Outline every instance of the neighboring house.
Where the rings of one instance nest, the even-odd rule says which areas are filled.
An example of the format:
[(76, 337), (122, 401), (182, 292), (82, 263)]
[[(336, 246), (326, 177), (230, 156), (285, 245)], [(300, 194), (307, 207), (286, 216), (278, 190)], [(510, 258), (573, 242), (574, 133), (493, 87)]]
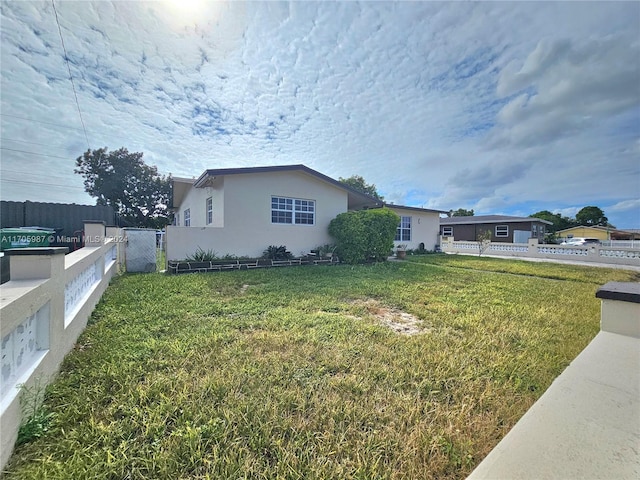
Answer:
[(558, 231), (557, 235), (561, 240), (565, 240), (573, 238), (583, 237), (596, 238), (603, 241), (610, 240), (631, 240), (640, 239), (640, 234), (632, 231), (619, 230), (614, 228), (597, 226), (577, 226), (571, 228)]
[(548, 221), (532, 217), (520, 217), (496, 215), (487, 215), (485, 216), (475, 216), (440, 218), (440, 234), (444, 237), (452, 237), (456, 240), (465, 241), (476, 241), (482, 232), (491, 231), (491, 242), (517, 243), (527, 243), (530, 238), (537, 238), (539, 242), (543, 241), (547, 226), (553, 224)]
[[(383, 202), (303, 165), (286, 165), (282, 166), (217, 169), (206, 170), (196, 179), (172, 178), (172, 208), (175, 214), (175, 225), (167, 227), (167, 258), (172, 260), (186, 258), (198, 249), (214, 251), (217, 255), (260, 256), (269, 245), (283, 245), (296, 256), (322, 245), (334, 242), (328, 233), (328, 225), (337, 215), (346, 211), (383, 207)], [(439, 215), (441, 211), (393, 205), (387, 206), (402, 217), (396, 244), (405, 244), (410, 248), (417, 248), (423, 242), (426, 249), (433, 250), (438, 242)]]

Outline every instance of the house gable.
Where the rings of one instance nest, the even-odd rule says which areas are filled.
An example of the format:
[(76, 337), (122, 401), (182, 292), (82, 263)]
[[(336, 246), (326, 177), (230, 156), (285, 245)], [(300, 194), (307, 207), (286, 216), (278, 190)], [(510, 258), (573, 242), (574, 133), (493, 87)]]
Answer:
[(373, 208), (383, 206), (380, 200), (356, 190), (345, 184), (301, 164), (293, 165), (268, 166), (260, 167), (231, 168), (221, 169), (209, 169), (203, 172), (199, 178), (194, 183), (195, 188), (201, 188), (208, 185), (218, 177), (227, 177), (246, 174), (267, 174), (293, 172), (303, 173), (320, 181), (347, 192), (348, 196), (348, 208), (351, 210), (356, 210), (364, 208)]

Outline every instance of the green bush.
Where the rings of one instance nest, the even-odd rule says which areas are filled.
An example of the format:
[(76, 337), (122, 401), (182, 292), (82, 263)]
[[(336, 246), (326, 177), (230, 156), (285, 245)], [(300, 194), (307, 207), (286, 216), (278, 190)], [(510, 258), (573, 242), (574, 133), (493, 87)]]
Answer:
[(270, 245), (263, 253), (263, 258), (273, 260), (285, 260), (293, 258), (293, 256), (288, 250), (287, 252), (286, 246), (280, 246)]
[(393, 249), (393, 244), (400, 219), (398, 215), (386, 208), (347, 212), (340, 214), (329, 223), (329, 234), (336, 240), (337, 252), (340, 258), (347, 263), (354, 264), (371, 260), (378, 261), (384, 261)]

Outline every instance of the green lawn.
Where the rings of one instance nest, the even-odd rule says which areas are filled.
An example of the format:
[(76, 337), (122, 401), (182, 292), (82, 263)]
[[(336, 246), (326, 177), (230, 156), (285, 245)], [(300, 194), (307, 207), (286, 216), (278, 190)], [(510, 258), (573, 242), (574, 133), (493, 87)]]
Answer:
[[(303, 267), (173, 276), (159, 274), (127, 275), (117, 278), (102, 299), (78, 345), (66, 359), (58, 380), (47, 389), (43, 410), (36, 416), (44, 433), (19, 446), (6, 469), (6, 478), (86, 479), (275, 478), (288, 479), (465, 478), (599, 330), (600, 301), (595, 298), (596, 288), (610, 280), (638, 280), (637, 274), (626, 271), (468, 257), (431, 255), (371, 266)], [(377, 314), (411, 314), (419, 319), (420, 334), (402, 336), (381, 323)]]

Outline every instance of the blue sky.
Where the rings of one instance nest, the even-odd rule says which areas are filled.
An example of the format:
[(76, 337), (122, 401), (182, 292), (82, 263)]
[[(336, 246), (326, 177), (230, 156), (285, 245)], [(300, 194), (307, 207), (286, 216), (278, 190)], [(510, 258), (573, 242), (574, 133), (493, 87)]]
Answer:
[(335, 178), (358, 174), (377, 186), (388, 202), (441, 209), (473, 208), (477, 214), (527, 215), (545, 209), (571, 216), (586, 205), (598, 205), (618, 228), (640, 228), (640, 2), (491, 2), (479, 3), (445, 2), (212, 2), (193, 0), (142, 2), (55, 2), (86, 133), (82, 127), (51, 2), (1, 2), (1, 199), (93, 204), (74, 169), (74, 160), (90, 147), (144, 152), (144, 160), (166, 174), (197, 177), (204, 169), (301, 163)]

